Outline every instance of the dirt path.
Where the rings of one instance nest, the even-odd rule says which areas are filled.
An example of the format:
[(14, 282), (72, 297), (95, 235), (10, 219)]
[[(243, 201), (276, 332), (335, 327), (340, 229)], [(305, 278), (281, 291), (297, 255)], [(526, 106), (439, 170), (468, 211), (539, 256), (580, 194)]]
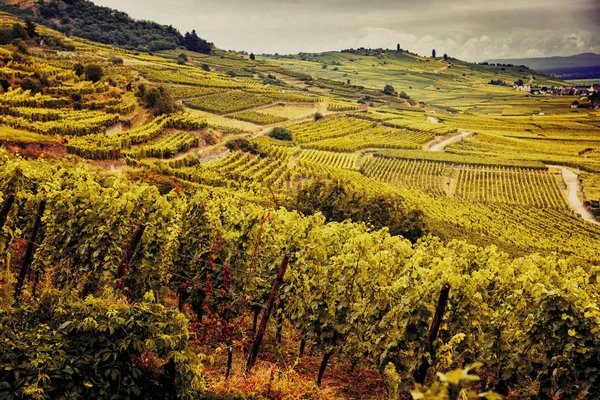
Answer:
[(554, 165), (548, 165), (549, 168), (555, 168), (560, 170), (564, 181), (567, 186), (567, 199), (572, 209), (578, 213), (586, 221), (595, 224), (600, 225), (600, 224), (592, 215), (584, 205), (579, 196), (581, 189), (578, 178), (578, 174), (566, 167)]
[(437, 152), (441, 152), (449, 145), (460, 141), (466, 138), (473, 136), (474, 134), (470, 132), (461, 132), (460, 134), (452, 136), (440, 142), (437, 142), (437, 139), (425, 145), (424, 148), (426, 151)]
[(106, 129), (106, 134), (109, 135), (113, 135), (117, 133), (119, 133), (123, 131), (123, 126), (121, 122), (119, 122), (111, 126)]

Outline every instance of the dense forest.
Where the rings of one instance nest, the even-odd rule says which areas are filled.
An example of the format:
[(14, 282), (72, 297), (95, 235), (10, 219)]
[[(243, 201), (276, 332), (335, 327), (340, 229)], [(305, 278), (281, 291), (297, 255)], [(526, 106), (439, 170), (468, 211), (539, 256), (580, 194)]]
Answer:
[(33, 7), (22, 10), (10, 5), (0, 5), (0, 10), (12, 12), (18, 11), (21, 16), (30, 18), (39, 23), (61, 32), (69, 36), (75, 36), (102, 43), (120, 46), (126, 49), (147, 52), (154, 52), (164, 50), (171, 50), (184, 46), (187, 50), (210, 54), (213, 44), (198, 37), (195, 31), (182, 35), (175, 27), (162, 25), (154, 22), (134, 20), (125, 13), (105, 7), (98, 6), (87, 0), (73, 0), (69, 1), (55, 0), (45, 1), (41, 0)]

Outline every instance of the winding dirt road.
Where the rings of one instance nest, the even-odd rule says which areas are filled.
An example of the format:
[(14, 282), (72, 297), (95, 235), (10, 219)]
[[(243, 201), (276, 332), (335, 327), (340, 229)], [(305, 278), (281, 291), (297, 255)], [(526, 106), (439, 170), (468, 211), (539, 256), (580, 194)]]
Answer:
[(460, 134), (448, 138), (438, 143), (434, 143), (427, 148), (427, 151), (436, 152), (441, 152), (449, 145), (460, 141), (474, 135), (470, 132), (461, 132)]
[(578, 213), (586, 221), (595, 224), (600, 225), (600, 224), (592, 215), (584, 205), (579, 196), (581, 190), (577, 174), (569, 168), (556, 165), (548, 165), (548, 167), (555, 168), (560, 170), (568, 190), (567, 195), (567, 199), (572, 209)]

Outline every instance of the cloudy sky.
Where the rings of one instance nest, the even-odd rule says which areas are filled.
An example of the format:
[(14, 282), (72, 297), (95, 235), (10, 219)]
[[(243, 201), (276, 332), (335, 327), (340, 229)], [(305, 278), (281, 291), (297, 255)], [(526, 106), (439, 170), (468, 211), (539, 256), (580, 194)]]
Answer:
[(586, 52), (600, 53), (600, 0), (334, 0), (92, 0), (97, 4), (119, 9), (138, 19), (145, 19), (172, 25), (183, 32), (195, 29), (200, 36), (215, 43), (218, 48), (262, 53), (277, 53), (317, 52), (355, 47), (375, 47), (395, 48), (397, 42), (404, 48), (422, 55), (430, 54), (432, 49), (469, 61), (480, 61), (492, 58), (509, 58), (571, 55)]

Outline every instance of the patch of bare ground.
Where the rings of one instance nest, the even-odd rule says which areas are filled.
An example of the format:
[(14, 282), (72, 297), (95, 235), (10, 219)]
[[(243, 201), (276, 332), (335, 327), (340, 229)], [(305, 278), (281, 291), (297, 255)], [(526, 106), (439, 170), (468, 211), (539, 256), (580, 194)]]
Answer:
[(34, 143), (36, 142), (27, 143), (12, 141), (2, 142), (3, 148), (4, 146), (9, 154), (18, 155), (30, 159), (44, 158), (59, 159), (65, 158), (68, 154), (65, 145), (59, 142), (53, 143)]

